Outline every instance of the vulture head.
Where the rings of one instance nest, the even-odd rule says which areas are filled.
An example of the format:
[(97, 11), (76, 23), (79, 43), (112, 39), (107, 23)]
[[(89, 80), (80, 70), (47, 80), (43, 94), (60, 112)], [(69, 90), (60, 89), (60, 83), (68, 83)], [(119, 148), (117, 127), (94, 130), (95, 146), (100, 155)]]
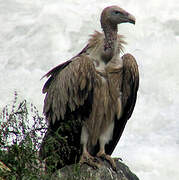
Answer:
[(117, 25), (117, 24), (129, 22), (130, 23), (135, 24), (135, 17), (123, 9), (117, 6), (110, 6), (106, 8), (105, 8), (102, 13), (101, 16), (101, 23), (103, 30), (106, 24), (116, 27)]

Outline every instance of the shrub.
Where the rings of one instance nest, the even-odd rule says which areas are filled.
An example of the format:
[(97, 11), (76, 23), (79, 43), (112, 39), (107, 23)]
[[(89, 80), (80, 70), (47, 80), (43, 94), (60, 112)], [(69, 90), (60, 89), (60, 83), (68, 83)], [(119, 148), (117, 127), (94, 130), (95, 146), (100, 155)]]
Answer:
[(44, 173), (43, 161), (39, 158), (38, 153), (40, 146), (42, 140), (47, 129), (47, 125), (44, 118), (40, 116), (38, 111), (36, 107), (31, 103), (29, 103), (25, 100), (20, 101), (16, 92), (13, 101), (12, 106), (5, 106), (0, 114), (0, 164), (4, 164), (11, 170), (6, 170), (0, 167), (0, 177), (7, 179), (48, 179), (48, 174)]

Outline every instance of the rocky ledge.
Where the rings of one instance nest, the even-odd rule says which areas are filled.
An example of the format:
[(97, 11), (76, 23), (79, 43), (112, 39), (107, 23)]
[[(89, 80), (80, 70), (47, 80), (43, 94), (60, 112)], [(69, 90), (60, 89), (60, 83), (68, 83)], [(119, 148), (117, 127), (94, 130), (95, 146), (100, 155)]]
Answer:
[(130, 171), (129, 167), (125, 165), (125, 164), (118, 160), (114, 160), (116, 161), (117, 169), (116, 171), (113, 171), (109, 163), (105, 161), (101, 161), (101, 165), (100, 168), (96, 169), (95, 169), (91, 167), (86, 164), (81, 165), (77, 164), (66, 166), (61, 169), (58, 170), (53, 174), (51, 179), (54, 180), (139, 180), (139, 179), (135, 174)]

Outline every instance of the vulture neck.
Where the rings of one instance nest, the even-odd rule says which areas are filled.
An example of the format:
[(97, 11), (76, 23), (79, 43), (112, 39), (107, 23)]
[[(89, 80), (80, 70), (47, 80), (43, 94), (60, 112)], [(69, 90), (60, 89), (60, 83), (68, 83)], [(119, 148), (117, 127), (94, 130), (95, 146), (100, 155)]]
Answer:
[(104, 42), (104, 49), (102, 53), (102, 58), (106, 64), (107, 63), (112, 59), (112, 58), (115, 54), (116, 49), (117, 45), (117, 34), (118, 30), (117, 25), (112, 25), (108, 23), (109, 24), (103, 24), (102, 26), (104, 33), (105, 37)]

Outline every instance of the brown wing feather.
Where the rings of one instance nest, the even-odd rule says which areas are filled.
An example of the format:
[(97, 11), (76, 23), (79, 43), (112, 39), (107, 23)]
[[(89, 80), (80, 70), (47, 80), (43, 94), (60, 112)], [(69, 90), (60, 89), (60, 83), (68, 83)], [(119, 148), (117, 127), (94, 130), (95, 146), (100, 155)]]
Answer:
[(51, 70), (40, 79), (43, 79), (45, 77), (49, 77), (50, 75), (50, 77), (46, 82), (42, 90), (43, 93), (46, 93), (47, 92), (50, 85), (54, 78), (55, 78), (56, 74), (57, 74), (62, 70), (70, 63), (71, 63), (71, 60), (69, 60), (57, 66)]
[(138, 88), (139, 86), (139, 75), (138, 66), (136, 61), (134, 57), (130, 54), (126, 54), (122, 57), (123, 61), (124, 73), (123, 78), (123, 88), (122, 92), (123, 94), (122, 103), (124, 108), (124, 112), (123, 116), (127, 118), (125, 119), (129, 119), (131, 117), (136, 101)]
[[(55, 123), (55, 121), (60, 119), (64, 119), (66, 113), (67, 107), (68, 105), (68, 107), (71, 112), (83, 105), (88, 96), (88, 94), (92, 89), (95, 76), (95, 68), (92, 62), (87, 56), (81, 55), (80, 55), (67, 64), (65, 68), (63, 69), (60, 68), (60, 72), (56, 72), (54, 77), (49, 86), (48, 87), (45, 83), (45, 92), (47, 92), (44, 103), (44, 113), (48, 119), (49, 122), (51, 122)], [(52, 111), (54, 113), (49, 113)], [(50, 115), (53, 114), (53, 116)]]
[(106, 146), (106, 153), (111, 155), (118, 142), (122, 134), (128, 119), (130, 118), (134, 109), (135, 103), (136, 103), (137, 93), (139, 85), (139, 75), (138, 66), (136, 61), (134, 57), (130, 54), (124, 54), (126, 55), (122, 56), (123, 62), (123, 73), (122, 92), (122, 99), (123, 113), (121, 118), (119, 119), (118, 120), (116, 116), (115, 123), (112, 141), (107, 145)]
[(57, 66), (52, 69), (41, 78), (42, 79), (45, 77), (49, 77), (50, 75), (50, 77), (46, 82), (43, 88), (42, 92), (45, 93), (47, 92), (47, 90), (49, 87), (52, 81), (56, 75), (58, 73), (63, 69), (76, 58), (81, 55), (85, 53), (86, 53), (86, 52), (88, 48), (89, 44), (87, 44), (77, 55), (73, 57), (69, 60)]

